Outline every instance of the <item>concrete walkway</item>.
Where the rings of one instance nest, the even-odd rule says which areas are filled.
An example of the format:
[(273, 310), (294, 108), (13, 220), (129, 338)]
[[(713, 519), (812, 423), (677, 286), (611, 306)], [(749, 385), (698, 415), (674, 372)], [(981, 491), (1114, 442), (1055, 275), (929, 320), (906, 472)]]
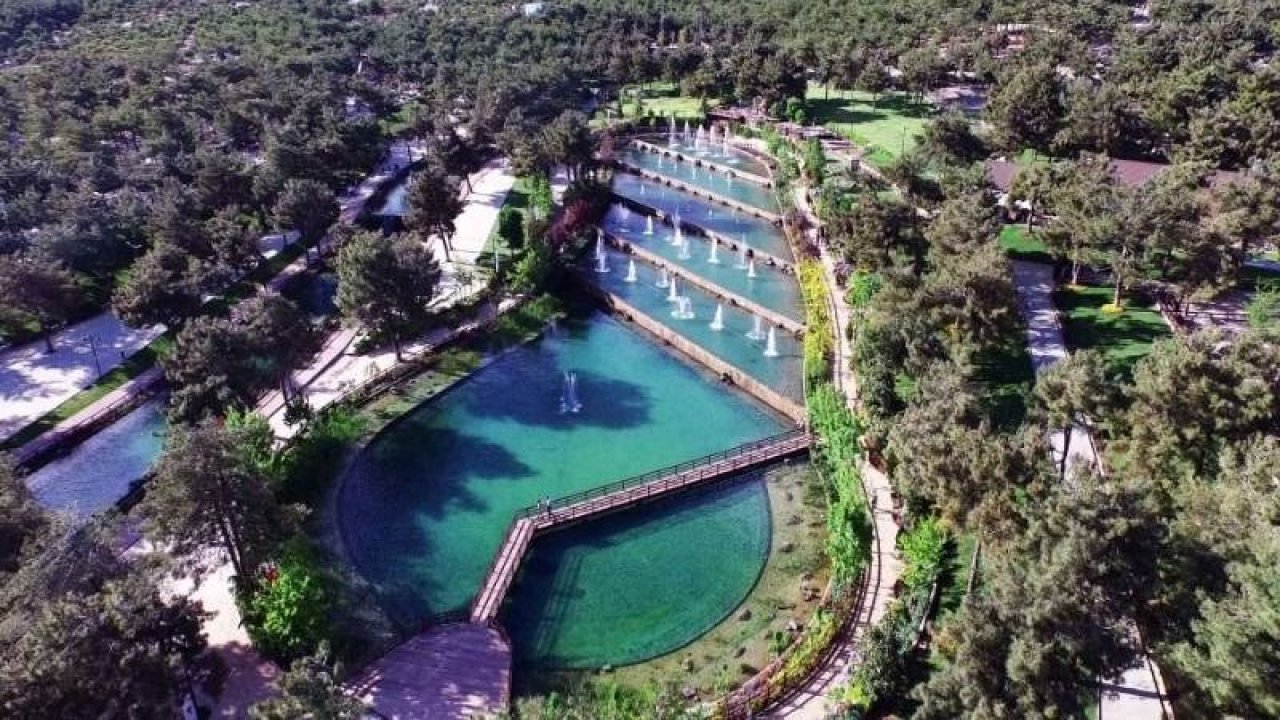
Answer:
[(151, 342), (163, 332), (162, 325), (144, 329), (129, 328), (111, 312), (105, 312), (55, 332), (52, 339), (55, 351), (49, 354), (44, 340), (37, 340), (23, 345), (0, 350), (0, 440), (6, 439), (91, 385)]
[[(1013, 278), (1019, 297), (1021, 311), (1027, 326), (1027, 346), (1037, 375), (1068, 355), (1052, 296), (1055, 285), (1052, 267), (1044, 264), (1013, 260)], [(1170, 716), (1167, 712), (1158, 669), (1149, 656), (1145, 656), (1113, 682), (1103, 682), (1098, 705), (1098, 720), (1163, 720)], [(1068, 478), (1080, 470), (1087, 472), (1100, 467), (1100, 458), (1096, 451), (1092, 437), (1080, 424), (1072, 428), (1070, 446), (1068, 450)], [(1054, 463), (1061, 462), (1064, 433), (1057, 430), (1050, 437)]]

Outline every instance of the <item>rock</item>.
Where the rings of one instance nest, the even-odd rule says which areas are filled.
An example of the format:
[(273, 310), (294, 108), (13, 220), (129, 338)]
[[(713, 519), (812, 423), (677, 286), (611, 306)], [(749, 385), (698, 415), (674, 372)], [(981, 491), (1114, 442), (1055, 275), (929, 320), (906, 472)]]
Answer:
[(790, 553), (794, 551), (794, 543), (786, 542), (779, 547), (779, 552), (784, 553)]
[(797, 620), (793, 618), (788, 621), (786, 628), (787, 632), (794, 634), (799, 633), (803, 626)]
[(743, 621), (749, 621), (752, 617), (752, 613), (749, 608), (745, 608), (738, 614), (738, 620)]
[(600, 672), (603, 674), (612, 672), (613, 669), (611, 664), (607, 664), (601, 667)]
[(693, 672), (695, 668), (694, 663), (692, 658), (686, 658), (683, 663), (683, 669), (687, 672)]
[(746, 651), (746, 646), (739, 646), (734, 650), (733, 657), (737, 658), (743, 656)]
[(789, 502), (794, 500), (793, 492), (789, 491), (785, 491), (785, 499)]
[(696, 698), (698, 694), (697, 689), (691, 686), (685, 686), (681, 692), (682, 696), (687, 700), (692, 700)]

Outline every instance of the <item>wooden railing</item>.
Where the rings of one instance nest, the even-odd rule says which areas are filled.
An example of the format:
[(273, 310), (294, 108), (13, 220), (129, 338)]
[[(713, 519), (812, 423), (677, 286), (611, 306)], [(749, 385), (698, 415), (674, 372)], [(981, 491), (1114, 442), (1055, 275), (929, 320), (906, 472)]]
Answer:
[(549, 502), (527, 507), (517, 513), (508, 528), (471, 606), (471, 622), (491, 622), (496, 616), (528, 547), (537, 533), (556, 529), (607, 513), (627, 508), (806, 450), (811, 445), (811, 437), (805, 429), (798, 429), (599, 487), (557, 498)]

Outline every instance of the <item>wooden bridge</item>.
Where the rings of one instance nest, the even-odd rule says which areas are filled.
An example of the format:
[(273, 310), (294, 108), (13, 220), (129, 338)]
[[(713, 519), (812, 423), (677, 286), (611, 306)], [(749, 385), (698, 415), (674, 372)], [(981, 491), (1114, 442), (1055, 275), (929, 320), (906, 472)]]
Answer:
[(552, 531), (589, 519), (649, 502), (805, 451), (810, 447), (812, 438), (806, 429), (799, 429), (594, 489), (556, 499), (547, 506), (532, 506), (521, 511), (510, 524), (502, 543), (471, 606), (470, 619), (472, 623), (489, 624), (495, 620), (531, 542), (537, 534)]

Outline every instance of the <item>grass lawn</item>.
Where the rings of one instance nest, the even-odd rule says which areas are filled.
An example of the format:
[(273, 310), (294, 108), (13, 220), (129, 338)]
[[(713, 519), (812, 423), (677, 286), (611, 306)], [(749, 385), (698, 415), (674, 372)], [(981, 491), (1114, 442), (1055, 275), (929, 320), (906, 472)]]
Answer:
[(0, 445), (0, 449), (9, 450), (16, 449), (54, 427), (59, 423), (73, 416), (101, 398), (152, 367), (160, 356), (169, 351), (173, 341), (168, 333), (157, 338), (144, 348), (131, 356), (123, 363), (102, 377), (94, 384), (73, 396), (43, 416), (24, 427)]
[(1052, 264), (1053, 258), (1048, 249), (1034, 232), (1028, 233), (1026, 226), (1022, 224), (1010, 224), (1003, 227), (997, 240), (1008, 256), (1015, 259)]
[(1148, 354), (1154, 342), (1169, 336), (1170, 332), (1159, 312), (1153, 307), (1130, 299), (1122, 313), (1105, 313), (1101, 308), (1112, 301), (1113, 290), (1108, 287), (1077, 287), (1061, 286), (1055, 291), (1054, 300), (1062, 316), (1066, 345), (1072, 350), (1092, 348), (1100, 349), (1113, 369), (1129, 377), (1136, 362)]
[[(657, 82), (644, 85), (632, 85), (624, 87), (620, 95), (623, 101), (624, 118), (635, 118), (647, 113), (667, 118), (673, 114), (679, 119), (701, 119), (703, 115), (699, 98), (680, 95), (677, 84), (665, 82)], [(719, 100), (708, 100), (707, 107), (713, 107), (718, 104)]]
[(882, 94), (876, 102), (871, 94), (860, 91), (840, 90), (811, 84), (805, 97), (809, 119), (845, 136), (868, 150), (868, 161), (877, 166), (888, 165), (899, 155), (913, 148), (917, 142), (917, 136), (936, 112), (930, 104), (918, 104), (905, 93), (894, 92)]

